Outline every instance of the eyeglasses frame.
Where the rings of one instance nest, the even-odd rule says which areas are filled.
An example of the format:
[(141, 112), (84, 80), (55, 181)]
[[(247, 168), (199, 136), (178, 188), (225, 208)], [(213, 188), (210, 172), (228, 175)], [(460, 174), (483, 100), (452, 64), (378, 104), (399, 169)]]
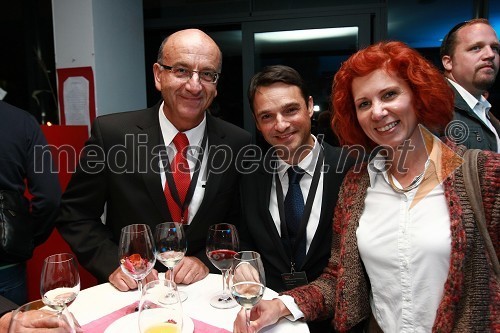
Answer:
[[(201, 72), (210, 72), (208, 71), (193, 70), (186, 68), (182, 67), (190, 73), (188, 80), (192, 77), (194, 73), (197, 73), (199, 78), (200, 82), (213, 83), (213, 84), (217, 83), (221, 73), (214, 71), (213, 72), (214, 76), (214, 80), (213, 81), (209, 81), (203, 80), (199, 74)], [(157, 62), (158, 65), (164, 69), (168, 70), (172, 72), (174, 68), (179, 68), (179, 66), (171, 66), (165, 65), (159, 62)]]

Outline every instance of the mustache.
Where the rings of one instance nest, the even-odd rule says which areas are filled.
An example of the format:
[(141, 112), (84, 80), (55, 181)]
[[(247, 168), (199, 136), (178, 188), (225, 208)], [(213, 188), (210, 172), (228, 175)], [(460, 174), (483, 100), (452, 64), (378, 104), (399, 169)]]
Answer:
[(488, 67), (494, 68), (492, 69), (497, 70), (498, 68), (494, 62), (490, 61), (483, 63), (477, 67), (477, 70)]

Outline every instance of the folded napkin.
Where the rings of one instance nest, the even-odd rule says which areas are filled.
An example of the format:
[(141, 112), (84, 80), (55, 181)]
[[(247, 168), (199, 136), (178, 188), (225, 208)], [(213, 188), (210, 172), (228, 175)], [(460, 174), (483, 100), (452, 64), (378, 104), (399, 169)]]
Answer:
[(197, 319), (192, 319), (194, 323), (194, 333), (231, 333), (231, 332), (225, 329), (213, 326), (204, 322), (196, 320)]
[(138, 305), (138, 301), (133, 303), (111, 313), (105, 316), (95, 320), (82, 326), (84, 332), (95, 333), (101, 333), (105, 331), (108, 326), (118, 319), (128, 314), (133, 313)]
[[(120, 318), (126, 315), (134, 312), (136, 307), (138, 306), (138, 302), (135, 302), (111, 313), (105, 316), (88, 323), (82, 327), (84, 332), (93, 333), (101, 333), (105, 331), (107, 327)], [(194, 325), (194, 333), (231, 333), (227, 330), (222, 328), (216, 327), (201, 321), (192, 318)]]

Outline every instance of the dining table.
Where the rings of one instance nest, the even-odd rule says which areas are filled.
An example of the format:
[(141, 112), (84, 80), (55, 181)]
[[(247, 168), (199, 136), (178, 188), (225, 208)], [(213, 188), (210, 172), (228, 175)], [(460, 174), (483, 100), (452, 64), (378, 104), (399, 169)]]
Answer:
[[(133, 333), (139, 333), (138, 322), (138, 314), (135, 310), (140, 298), (138, 290), (122, 292), (109, 283), (103, 283), (80, 291), (75, 301), (70, 305), (69, 309), (85, 332), (94, 333), (116, 333), (120, 332)], [(204, 279), (189, 285), (178, 284), (178, 289), (187, 293), (188, 297), (182, 304), (184, 319), (182, 333), (225, 333), (232, 332), (234, 319), (241, 308), (240, 306), (228, 309), (219, 309), (212, 307), (209, 303), (211, 297), (222, 290), (222, 276), (218, 274), (209, 274)], [(292, 321), (282, 317), (277, 323), (260, 330), (264, 333), (310, 333), (307, 324), (302, 321)], [(263, 299), (271, 299), (278, 295), (275, 291), (266, 288)], [(160, 279), (165, 279), (164, 274), (159, 274)]]

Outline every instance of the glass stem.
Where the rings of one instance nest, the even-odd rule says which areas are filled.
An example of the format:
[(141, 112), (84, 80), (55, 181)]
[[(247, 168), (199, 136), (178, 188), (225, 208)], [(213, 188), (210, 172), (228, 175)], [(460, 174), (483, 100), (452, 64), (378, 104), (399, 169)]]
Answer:
[(225, 300), (229, 299), (230, 297), (228, 285), (228, 270), (221, 270), (222, 275), (223, 279), (223, 284), (222, 299)]
[(142, 296), (142, 279), (138, 279), (140, 280), (137, 280), (138, 289), (139, 295), (139, 300)]
[(170, 267), (172, 268), (169, 268), (170, 272), (170, 276), (169, 280), (172, 282), (174, 282), (174, 267)]
[(247, 327), (251, 326), (250, 325), (250, 322), (251, 308), (245, 308), (246, 322)]

